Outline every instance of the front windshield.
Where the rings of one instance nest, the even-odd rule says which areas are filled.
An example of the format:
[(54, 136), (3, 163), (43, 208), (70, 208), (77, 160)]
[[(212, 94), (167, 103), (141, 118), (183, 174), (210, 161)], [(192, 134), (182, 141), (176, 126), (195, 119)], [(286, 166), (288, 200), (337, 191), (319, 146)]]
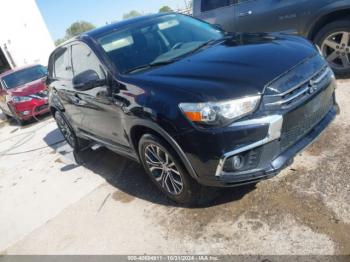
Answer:
[(34, 66), (36, 67), (32, 67), (20, 70), (10, 74), (3, 77), (2, 80), (6, 89), (9, 89), (24, 85), (25, 84), (42, 78), (46, 76), (47, 75), (47, 71), (45, 67), (41, 66)]
[(149, 64), (160, 63), (172, 60), (185, 55), (198, 48), (209, 41), (219, 39), (224, 37), (224, 32), (206, 23), (187, 16), (174, 14), (170, 14), (153, 19), (148, 22), (141, 25), (131, 27), (126, 30), (111, 33), (99, 38), (98, 41), (109, 57), (121, 73), (126, 73), (135, 68), (141, 67)]

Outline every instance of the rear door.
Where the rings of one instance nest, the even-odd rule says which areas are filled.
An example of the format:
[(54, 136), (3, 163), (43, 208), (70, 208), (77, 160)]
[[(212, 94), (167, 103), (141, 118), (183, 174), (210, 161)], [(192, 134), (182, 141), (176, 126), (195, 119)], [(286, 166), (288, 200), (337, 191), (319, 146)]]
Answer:
[(212, 24), (221, 25), (226, 31), (233, 32), (234, 30), (234, 20), (235, 12), (234, 0), (202, 0), (200, 1), (195, 1), (194, 9), (196, 10), (195, 16)]
[(299, 32), (300, 26), (298, 19), (302, 10), (302, 5), (308, 0), (236, 0), (235, 9), (235, 29), (239, 32), (283, 32), (295, 34)]

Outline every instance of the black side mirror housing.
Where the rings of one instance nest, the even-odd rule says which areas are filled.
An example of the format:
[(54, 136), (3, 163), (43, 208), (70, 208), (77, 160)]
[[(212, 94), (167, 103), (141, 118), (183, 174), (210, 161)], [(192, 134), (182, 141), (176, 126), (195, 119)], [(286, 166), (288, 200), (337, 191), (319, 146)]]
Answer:
[(105, 84), (105, 80), (101, 80), (97, 72), (93, 70), (86, 70), (77, 75), (73, 78), (73, 85), (74, 89), (78, 90), (83, 91), (89, 90), (99, 86), (101, 86)]

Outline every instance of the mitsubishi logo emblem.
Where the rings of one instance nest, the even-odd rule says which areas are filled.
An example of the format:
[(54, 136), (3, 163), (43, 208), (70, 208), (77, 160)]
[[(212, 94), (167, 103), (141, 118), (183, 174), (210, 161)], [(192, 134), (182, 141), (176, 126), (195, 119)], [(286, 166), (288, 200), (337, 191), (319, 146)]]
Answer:
[(309, 94), (313, 94), (317, 89), (317, 87), (315, 81), (311, 80), (309, 83), (309, 92), (308, 90)]

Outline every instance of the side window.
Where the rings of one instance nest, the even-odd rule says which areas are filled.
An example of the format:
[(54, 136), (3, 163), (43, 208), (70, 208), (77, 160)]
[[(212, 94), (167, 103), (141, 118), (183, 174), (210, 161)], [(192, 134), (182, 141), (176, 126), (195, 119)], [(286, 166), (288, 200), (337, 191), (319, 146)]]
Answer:
[(99, 75), (100, 79), (104, 79), (104, 75), (100, 66), (101, 64), (99, 60), (90, 48), (84, 44), (74, 44), (72, 47), (72, 62), (74, 75), (77, 75), (85, 71), (90, 70), (94, 70)]
[(59, 49), (54, 56), (54, 74), (55, 78), (65, 79), (68, 80), (72, 79), (73, 76), (72, 69), (70, 61), (69, 51), (70, 50), (66, 47)]
[(204, 12), (208, 11), (222, 7), (228, 6), (235, 3), (237, 1), (235, 0), (202, 0), (201, 3), (201, 11)]

